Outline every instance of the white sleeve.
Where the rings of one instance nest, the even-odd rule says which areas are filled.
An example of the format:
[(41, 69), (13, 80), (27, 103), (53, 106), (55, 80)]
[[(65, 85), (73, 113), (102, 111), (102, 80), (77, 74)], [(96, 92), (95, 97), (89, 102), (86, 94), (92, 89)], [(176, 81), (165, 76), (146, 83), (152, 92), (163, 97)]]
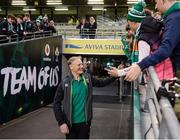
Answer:
[(146, 42), (142, 40), (138, 42), (139, 58), (138, 59), (139, 61), (137, 62), (139, 62), (144, 58), (147, 56), (149, 56), (150, 52), (150, 45)]
[(118, 77), (125, 76), (130, 69), (130, 67), (129, 67), (122, 69), (118, 70)]

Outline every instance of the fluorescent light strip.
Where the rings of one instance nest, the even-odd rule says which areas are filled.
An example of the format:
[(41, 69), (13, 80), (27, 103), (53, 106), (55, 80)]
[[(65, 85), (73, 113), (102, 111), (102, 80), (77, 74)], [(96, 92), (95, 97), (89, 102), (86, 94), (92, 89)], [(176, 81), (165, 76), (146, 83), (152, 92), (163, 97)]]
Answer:
[(15, 0), (17, 1), (13, 0), (11, 5), (26, 5), (26, 2), (22, 0)]
[(23, 8), (23, 11), (36, 11), (36, 9), (32, 8)]
[(127, 1), (127, 4), (133, 4), (137, 3), (137, 1)]
[(62, 4), (62, 0), (47, 0), (47, 5), (61, 5)]
[(12, 5), (16, 6), (21, 5), (26, 5), (26, 3), (12, 3)]
[(102, 1), (103, 2), (105, 0), (88, 0), (90, 3), (90, 1), (93, 2)]
[(88, 0), (88, 4), (104, 4), (104, 0)]
[(47, 5), (61, 5), (63, 3), (61, 2), (47, 2)]
[(68, 8), (55, 8), (55, 11), (68, 11)]
[(128, 4), (133, 4), (138, 2), (138, 0), (128, 0), (127, 3)]
[(106, 11), (108, 10), (100, 7), (98, 8), (99, 7), (95, 8), (95, 7), (91, 9), (93, 10), (98, 10), (96, 11), (100, 10), (102, 11)]
[(52, 3), (57, 2), (61, 2), (62, 4), (62, 1), (60, 0), (55, 0), (57, 1), (53, 0), (48, 0), (46, 1)]
[(104, 4), (104, 2), (102, 1), (96, 1), (98, 2), (92, 1), (88, 1), (88, 4)]

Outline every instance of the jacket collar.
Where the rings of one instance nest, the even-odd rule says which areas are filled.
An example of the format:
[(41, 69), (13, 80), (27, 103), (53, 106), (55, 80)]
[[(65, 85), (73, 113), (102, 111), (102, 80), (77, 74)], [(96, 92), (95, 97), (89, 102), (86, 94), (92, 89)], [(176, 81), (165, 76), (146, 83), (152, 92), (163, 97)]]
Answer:
[(177, 10), (180, 10), (180, 3), (179, 2), (175, 2), (163, 15), (163, 18), (166, 18), (168, 15)]
[[(71, 80), (75, 78), (74, 77), (72, 73), (70, 72), (69, 71), (68, 76)], [(81, 80), (82, 80), (82, 76), (83, 74), (80, 75)]]

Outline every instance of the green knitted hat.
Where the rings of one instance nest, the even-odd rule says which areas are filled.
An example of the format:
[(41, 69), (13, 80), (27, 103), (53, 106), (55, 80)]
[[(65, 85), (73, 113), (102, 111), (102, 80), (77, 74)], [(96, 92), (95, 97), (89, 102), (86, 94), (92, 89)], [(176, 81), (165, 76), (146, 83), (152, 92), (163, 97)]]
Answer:
[(146, 16), (146, 15), (143, 10), (146, 5), (147, 4), (143, 1), (141, 1), (135, 4), (134, 5), (130, 10), (128, 13), (127, 18), (129, 20), (135, 22), (141, 22)]

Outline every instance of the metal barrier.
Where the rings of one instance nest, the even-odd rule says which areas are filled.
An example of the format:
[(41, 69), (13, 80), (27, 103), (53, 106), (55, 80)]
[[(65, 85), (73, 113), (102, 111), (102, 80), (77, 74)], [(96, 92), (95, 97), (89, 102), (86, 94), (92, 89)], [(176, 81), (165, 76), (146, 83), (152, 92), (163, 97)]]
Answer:
[[(0, 78), (1, 82), (0, 87), (0, 125), (5, 123), (10, 120), (30, 112), (48, 104), (52, 103), (56, 89), (60, 81), (61, 77), (61, 71), (62, 61), (61, 57), (62, 51), (62, 40), (61, 36), (52, 36), (50, 37), (38, 38), (27, 40), (0, 44), (0, 71), (1, 69)], [(47, 73), (47, 78), (45, 75), (45, 70)], [(9, 78), (6, 78), (8, 74)]]
[(5, 43), (9, 42), (8, 41), (8, 37), (5, 35), (0, 35), (0, 44)]
[[(108, 38), (110, 37), (115, 39), (120, 37), (119, 36), (126, 34), (126, 32), (122, 32), (122, 30), (104, 29), (96, 29), (94, 32), (96, 33), (91, 33), (91, 30), (89, 33), (89, 29), (84, 29), (84, 30), (83, 34), (80, 33), (80, 29), (69, 28), (65, 28), (63, 29), (58, 29), (58, 34), (60, 34), (64, 37), (63, 38), (71, 37), (80, 38), (89, 38), (89, 36), (93, 36), (94, 34), (94, 38), (104, 38), (108, 37)], [(83, 31), (82, 29), (81, 31)]]
[[(148, 116), (150, 121), (141, 121), (141, 132), (143, 132), (141, 137), (143, 137), (145, 139), (153, 138), (154, 139), (179, 139), (180, 137), (180, 125), (172, 107), (169, 101), (166, 97), (162, 96), (158, 103), (157, 97), (157, 93), (159, 89), (161, 86), (161, 82), (160, 82), (156, 73), (153, 67), (149, 67), (148, 69), (148, 73), (150, 78), (146, 81), (144, 86), (139, 87), (139, 91), (141, 94), (139, 95), (146, 96), (145, 101), (144, 99), (145, 105), (138, 110), (144, 110), (141, 112), (141, 120), (147, 120)], [(146, 130), (145, 126), (149, 126), (148, 130), (147, 128)], [(144, 90), (141, 89), (145, 88), (144, 89)], [(145, 114), (147, 115), (142, 115)]]
[(131, 89), (132, 85), (132, 82), (128, 82), (124, 80), (124, 77), (119, 77), (118, 82), (118, 94), (120, 103), (122, 100), (123, 102), (123, 97), (130, 97), (132, 93), (132, 87)]
[(4, 35), (0, 35), (0, 44), (5, 43), (14, 42), (22, 40), (25, 40), (37, 38), (50, 36), (54, 36), (53, 35), (52, 31), (46, 31), (42, 32), (30, 32), (28, 33), (24, 36), (19, 36), (18, 34), (14, 34), (9, 36)]

